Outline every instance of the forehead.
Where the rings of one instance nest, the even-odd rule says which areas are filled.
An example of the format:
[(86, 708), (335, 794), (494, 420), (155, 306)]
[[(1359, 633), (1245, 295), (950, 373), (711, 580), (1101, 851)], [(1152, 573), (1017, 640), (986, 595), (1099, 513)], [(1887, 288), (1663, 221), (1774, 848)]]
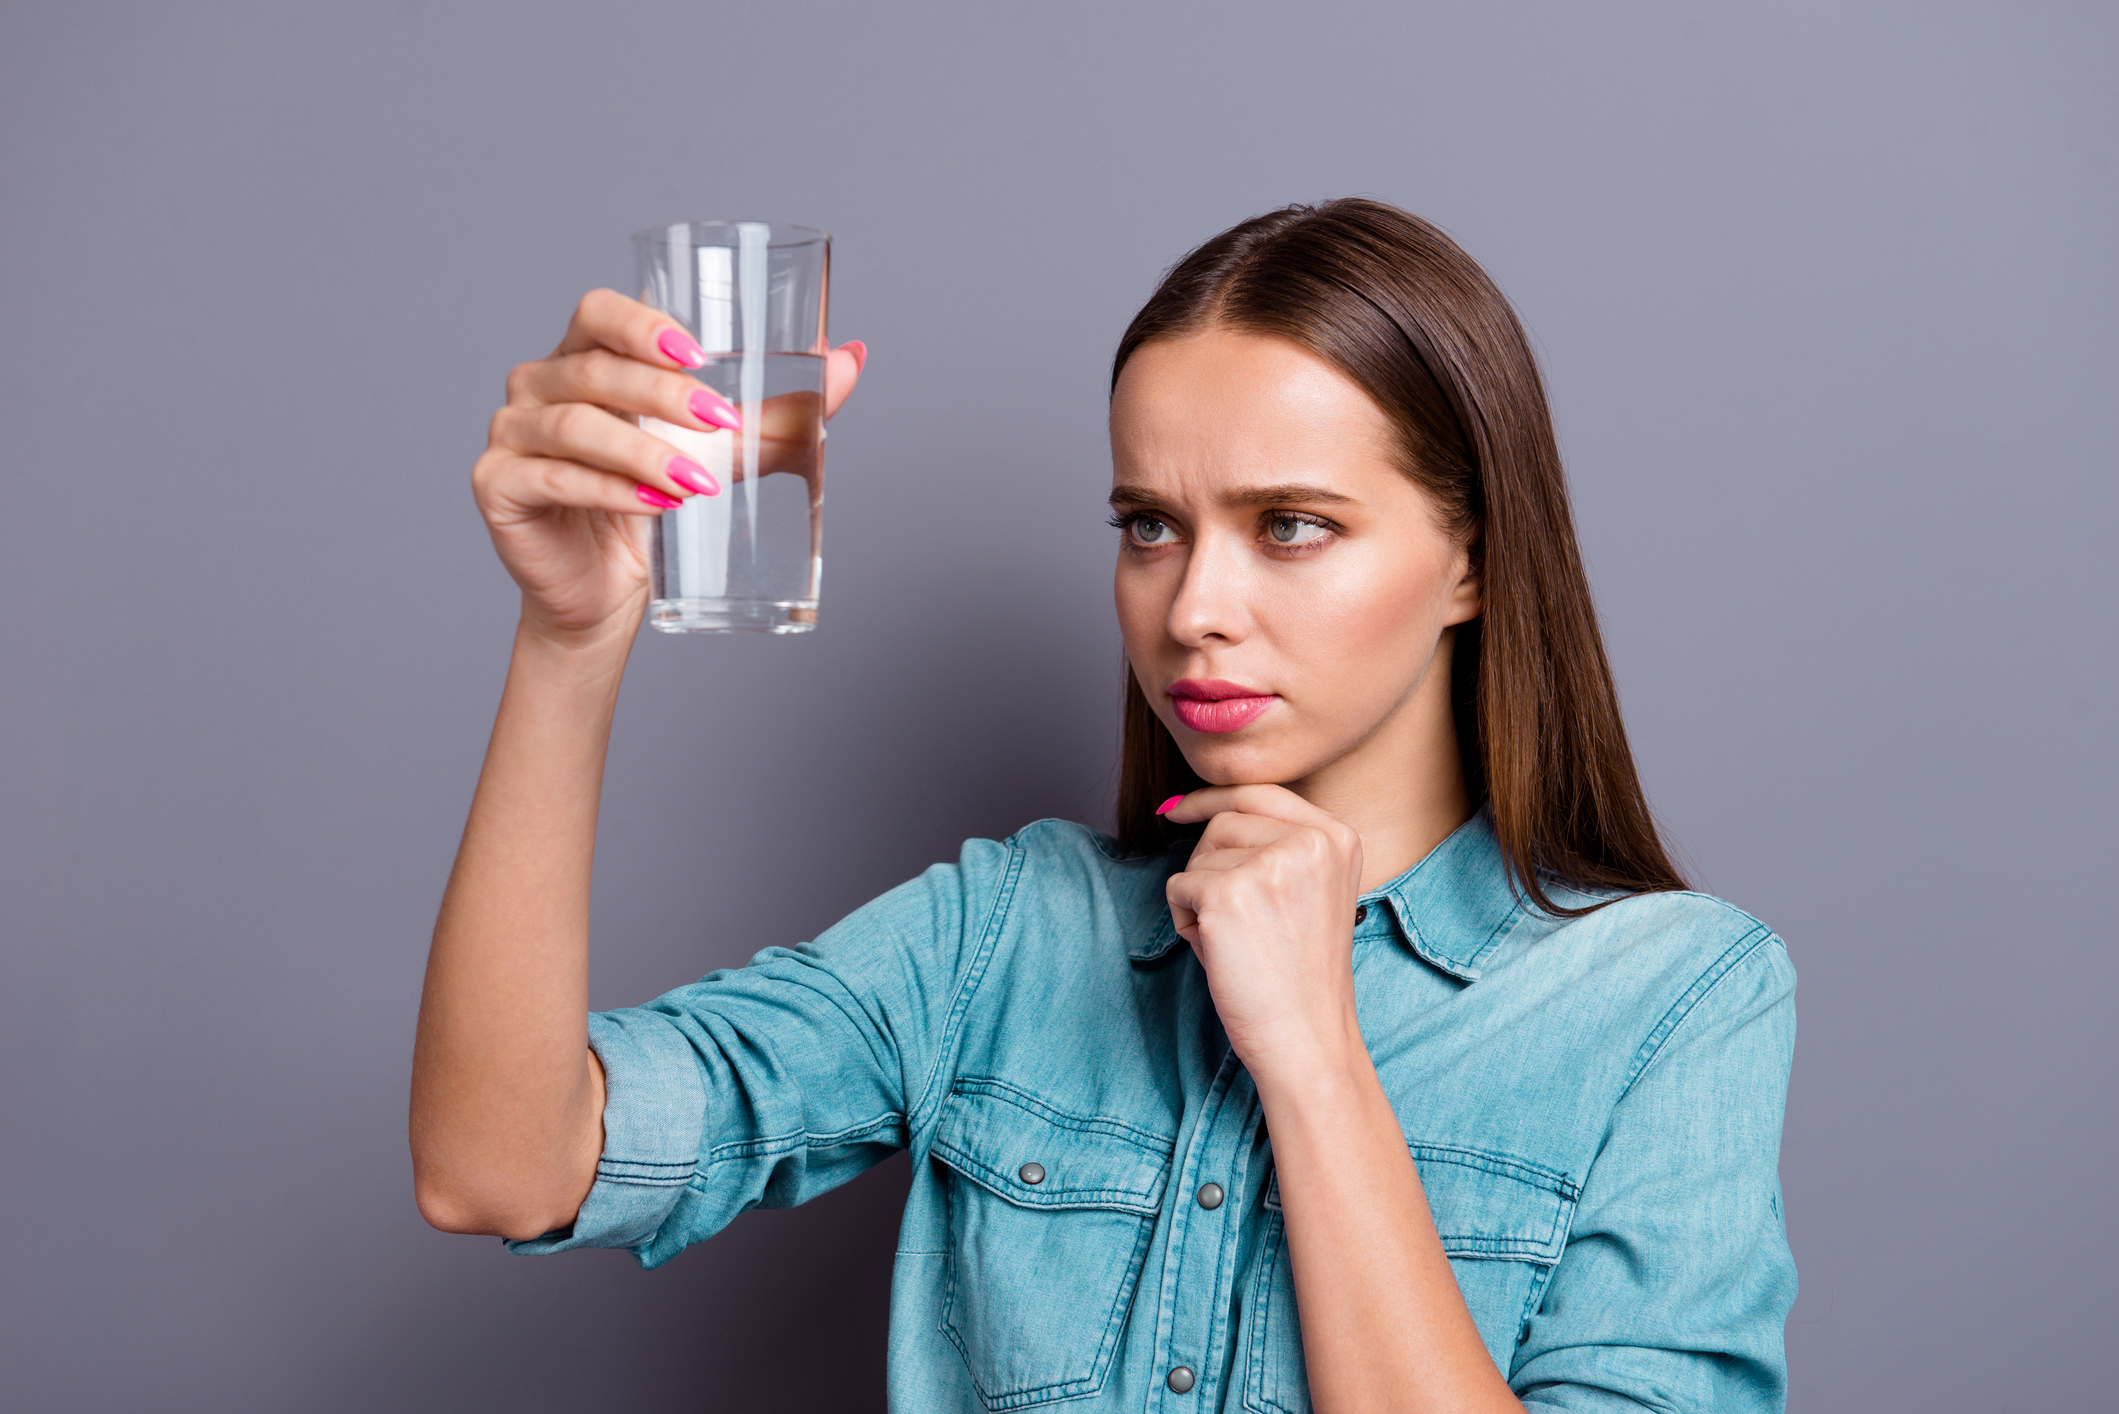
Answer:
[(1288, 339), (1212, 328), (1182, 337), (1150, 341), (1129, 359), (1113, 393), (1111, 429), (1115, 483), (1177, 487), (1177, 482), (1207, 488), (1226, 481), (1315, 480), (1327, 475), (1355, 477), (1379, 472), (1398, 475), (1395, 440), (1390, 421), (1359, 386), (1323, 359)]

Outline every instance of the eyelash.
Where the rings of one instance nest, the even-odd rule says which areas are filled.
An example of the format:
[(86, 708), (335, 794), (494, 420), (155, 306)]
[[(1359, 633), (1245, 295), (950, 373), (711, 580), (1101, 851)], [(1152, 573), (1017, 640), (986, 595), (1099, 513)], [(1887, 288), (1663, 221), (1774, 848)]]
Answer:
[[(1335, 535), (1341, 527), (1326, 518), (1308, 513), (1292, 511), (1268, 511), (1261, 517), (1261, 526), (1269, 525), (1273, 520), (1288, 519), (1316, 526)], [(1164, 520), (1148, 510), (1127, 512), (1114, 512), (1108, 519), (1108, 524), (1122, 532), (1128, 532), (1136, 522), (1144, 520)], [(1273, 548), (1298, 553), (1305, 551), (1322, 542), (1313, 541), (1305, 544), (1274, 544)], [(1129, 547), (1144, 550), (1158, 547), (1133, 545), (1130, 534), (1127, 539)]]

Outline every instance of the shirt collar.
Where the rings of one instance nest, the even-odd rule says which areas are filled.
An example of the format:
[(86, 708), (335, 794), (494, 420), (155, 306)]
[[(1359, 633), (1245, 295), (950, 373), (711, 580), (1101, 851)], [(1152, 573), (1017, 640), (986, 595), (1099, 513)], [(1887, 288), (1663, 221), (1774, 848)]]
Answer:
[(1511, 885), (1489, 808), (1484, 806), (1411, 869), (1363, 899), (1386, 898), (1411, 949), (1430, 964), (1464, 981), (1476, 981), (1482, 974), (1480, 963), (1497, 947), (1517, 917), (1521, 904)]
[[(1519, 911), (1519, 901), (1512, 890), (1488, 808), (1484, 807), (1412, 868), (1380, 888), (1360, 896), (1363, 904), (1386, 900), (1408, 946), (1426, 962), (1468, 983), (1481, 977), (1480, 962), (1501, 942)], [(1155, 929), (1128, 947), (1134, 961), (1150, 961), (1165, 955), (1179, 940), (1167, 908), (1161, 908)], [(1183, 868), (1180, 856), (1173, 867)]]

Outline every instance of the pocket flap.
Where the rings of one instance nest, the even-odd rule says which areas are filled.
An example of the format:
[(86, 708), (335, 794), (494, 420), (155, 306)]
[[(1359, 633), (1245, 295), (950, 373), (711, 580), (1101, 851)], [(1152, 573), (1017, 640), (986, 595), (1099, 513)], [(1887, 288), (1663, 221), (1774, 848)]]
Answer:
[[(1453, 1258), (1492, 1258), (1526, 1260), (1546, 1264), (1557, 1262), (1564, 1248), (1579, 1187), (1567, 1176), (1511, 1156), (1457, 1146), (1414, 1143), (1409, 1146), (1445, 1252)], [(1269, 1208), (1281, 1208), (1276, 1171), (1264, 1200)]]
[(1105, 1208), (1145, 1214), (1158, 1212), (1175, 1142), (1110, 1118), (1076, 1116), (1057, 1110), (1025, 1092), (993, 1080), (959, 1079), (939, 1117), (931, 1153), (959, 1174), (1013, 1204), (1035, 1208)]

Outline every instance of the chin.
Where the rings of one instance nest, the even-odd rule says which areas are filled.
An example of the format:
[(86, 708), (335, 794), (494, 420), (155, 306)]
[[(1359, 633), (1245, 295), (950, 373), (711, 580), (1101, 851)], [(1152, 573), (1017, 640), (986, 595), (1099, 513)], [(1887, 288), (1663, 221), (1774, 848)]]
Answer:
[(1223, 786), (1265, 784), (1285, 784), (1308, 775), (1315, 765), (1306, 758), (1298, 759), (1293, 753), (1223, 740), (1195, 743), (1188, 749), (1180, 742), (1187, 763), (1200, 778), (1211, 785)]

